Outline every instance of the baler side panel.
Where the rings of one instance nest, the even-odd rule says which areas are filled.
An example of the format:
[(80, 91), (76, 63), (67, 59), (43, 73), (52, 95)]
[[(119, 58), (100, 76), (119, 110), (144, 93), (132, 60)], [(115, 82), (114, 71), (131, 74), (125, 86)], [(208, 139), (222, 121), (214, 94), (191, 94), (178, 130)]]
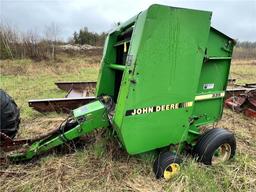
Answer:
[[(224, 94), (226, 89), (229, 73), (232, 54), (233, 51), (234, 41), (230, 38), (213, 28), (211, 28), (207, 47), (206, 58), (202, 68), (200, 79), (198, 86), (197, 95), (213, 95), (213, 98), (208, 98), (197, 100), (196, 98), (195, 105), (193, 115), (199, 119), (195, 123), (196, 126), (204, 125), (208, 123), (212, 123), (218, 121), (221, 117), (223, 112)], [(214, 94), (216, 96), (214, 99)]]
[[(154, 106), (180, 103), (185, 102), (193, 102), (196, 94), (200, 73), (210, 28), (210, 21), (211, 13), (207, 12), (154, 5), (149, 8), (143, 32), (141, 43), (137, 55), (135, 71), (133, 73), (133, 78), (135, 83), (130, 84), (125, 108), (126, 113), (129, 110)], [(151, 113), (147, 113), (133, 116), (128, 116), (124, 113), (120, 115), (124, 116), (123, 123), (119, 128), (123, 138), (125, 147), (130, 154), (135, 154), (176, 143), (178, 143), (186, 140), (189, 126), (189, 119), (193, 110), (193, 106), (188, 107)]]

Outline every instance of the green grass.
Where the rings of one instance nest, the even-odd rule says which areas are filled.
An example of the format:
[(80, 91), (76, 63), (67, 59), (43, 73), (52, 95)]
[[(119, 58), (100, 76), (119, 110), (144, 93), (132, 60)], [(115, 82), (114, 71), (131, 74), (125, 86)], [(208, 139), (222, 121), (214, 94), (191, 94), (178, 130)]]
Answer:
[(27, 101), (30, 99), (53, 98), (64, 97), (66, 92), (58, 89), (54, 83), (58, 81), (97, 81), (97, 73), (98, 69), (95, 67), (88, 67), (83, 69), (78, 72), (74, 73), (68, 73), (56, 75), (57, 74), (46, 74), (22, 75), (15, 76), (13, 75), (8, 75), (2, 76), (1, 81), (1, 87), (9, 93), (15, 100), (21, 109), (21, 115), (22, 119), (32, 118), (36, 114), (32, 109), (28, 107)]
[[(208, 191), (256, 191), (256, 121), (226, 109), (225, 108), (223, 117), (217, 126), (228, 128), (236, 134), (237, 142), (237, 154), (235, 159), (229, 162), (213, 167), (205, 166), (196, 162), (189, 156), (183, 157), (184, 161), (180, 174), (172, 180), (168, 182), (161, 180), (155, 180), (152, 168), (152, 161), (155, 153), (149, 153), (133, 156), (129, 156), (108, 133), (100, 130), (89, 135), (90, 142), (83, 146), (78, 148), (73, 152), (62, 153), (54, 151), (30, 162), (18, 164), (12, 164), (1, 167), (0, 171), (5, 172), (0, 177), (0, 191)], [(0, 64), (5, 69), (1, 71), (1, 87), (14, 97), (21, 109), (22, 124), (18, 137), (32, 136), (39, 133), (42, 133), (57, 126), (61, 121), (65, 115), (60, 115), (52, 113), (45, 115), (34, 111), (28, 107), (27, 100), (38, 98), (63, 97), (65, 93), (55, 87), (54, 82), (59, 81), (92, 81), (97, 79), (98, 67), (99, 60), (92, 58), (63, 58), (63, 61), (59, 63), (34, 63), (29, 60), (25, 61), (5, 61)], [(252, 82), (256, 82), (256, 65), (241, 65), (237, 64), (232, 66), (231, 70), (232, 78), (238, 78), (238, 83)], [(25, 67), (19, 72), (20, 66)]]
[(1, 69), (1, 88), (5, 90), (14, 98), (18, 105), (21, 109), (21, 116), (23, 120), (39, 116), (38, 113), (29, 108), (27, 102), (30, 99), (50, 98), (59, 97), (64, 97), (66, 93), (56, 87), (54, 83), (58, 81), (97, 81), (98, 65), (98, 58), (90, 57), (92, 58), (68, 58), (64, 57), (63, 61), (56, 63), (51, 61), (41, 62), (36, 63), (30, 60), (1, 61), (0, 65)]

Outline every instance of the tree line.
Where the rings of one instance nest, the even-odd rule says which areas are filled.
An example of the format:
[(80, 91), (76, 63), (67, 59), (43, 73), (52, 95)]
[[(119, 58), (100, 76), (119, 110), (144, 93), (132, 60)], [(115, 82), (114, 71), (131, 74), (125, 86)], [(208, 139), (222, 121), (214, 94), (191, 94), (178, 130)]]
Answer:
[(73, 34), (73, 38), (72, 41), (73, 43), (82, 45), (87, 44), (95, 46), (103, 46), (107, 33), (103, 32), (99, 34), (94, 32), (90, 32), (87, 27), (86, 27), (79, 29), (79, 32), (75, 31)]
[(242, 41), (243, 42), (237, 41), (236, 47), (243, 48), (256, 48), (256, 42)]
[(255, 60), (256, 58), (256, 42), (252, 42), (244, 41), (243, 42), (237, 41), (233, 54), (233, 58), (236, 59), (242, 59), (240, 60), (246, 59), (244, 60), (248, 59), (252, 59)]
[(62, 44), (58, 37), (60, 29), (56, 24), (53, 23), (47, 26), (46, 25), (44, 32), (31, 31), (23, 32), (18, 31), (10, 26), (5, 24), (0, 24), (0, 59), (17, 59), (30, 58), (35, 60), (56, 59), (56, 48), (58, 44)]
[(103, 32), (99, 34), (94, 32), (90, 32), (87, 27), (83, 27), (77, 32), (75, 31), (71, 37), (68, 42), (62, 41), (59, 36), (60, 36), (61, 29), (57, 24), (53, 23), (45, 27), (45, 28), (42, 32), (34, 31), (21, 32), (14, 28), (6, 24), (0, 24), (0, 59), (15, 59), (30, 58), (36, 60), (55, 59), (57, 53), (61, 51), (57, 45), (70, 44), (78, 44), (82, 45), (87, 44), (94, 46), (103, 47), (105, 39), (107, 34)]
[[(56, 54), (61, 50), (58, 49), (59, 45), (68, 44), (66, 43), (83, 45), (86, 44), (99, 47), (103, 47), (105, 39), (107, 35), (105, 32), (99, 33), (89, 31), (87, 27), (84, 27), (79, 30), (74, 32), (68, 42), (61, 41), (59, 37), (61, 30), (59, 26), (53, 23), (47, 26), (46, 26), (44, 31), (39, 33), (35, 31), (20, 32), (16, 29), (4, 24), (0, 24), (0, 59), (15, 59), (30, 58), (35, 60), (54, 59), (56, 58)], [(237, 42), (233, 55), (235, 59), (256, 59), (256, 42), (250, 42), (246, 41), (242, 42), (238, 41)]]

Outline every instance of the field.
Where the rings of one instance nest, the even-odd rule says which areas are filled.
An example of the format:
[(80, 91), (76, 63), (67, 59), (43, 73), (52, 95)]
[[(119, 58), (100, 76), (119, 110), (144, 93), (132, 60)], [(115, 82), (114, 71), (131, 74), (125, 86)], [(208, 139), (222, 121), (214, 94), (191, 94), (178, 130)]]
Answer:
[[(184, 156), (185, 161), (182, 167), (181, 174), (168, 182), (161, 180), (155, 180), (152, 169), (153, 153), (148, 153), (135, 156), (130, 156), (124, 151), (118, 147), (116, 142), (111, 139), (108, 133), (100, 130), (91, 134), (87, 145), (81, 146), (72, 150), (65, 150), (65, 152), (55, 151), (26, 163), (13, 164), (1, 166), (0, 172), (3, 173), (0, 177), (0, 191), (121, 191), (197, 191), (256, 191), (256, 121), (248, 118), (244, 116), (225, 109), (223, 117), (217, 126), (227, 128), (231, 130), (235, 133), (237, 141), (237, 154), (235, 159), (227, 163), (214, 167), (210, 167), (199, 164), (193, 160), (190, 156)], [(31, 137), (37, 134), (45, 132), (57, 126), (65, 118), (64, 114), (58, 115), (54, 113), (48, 114), (42, 114), (32, 110), (27, 104), (27, 100), (35, 98), (62, 97), (66, 94), (55, 87), (54, 82), (59, 81), (92, 81), (97, 80), (97, 75), (99, 68), (100, 56), (82, 56), (72, 57), (63, 56), (61, 60), (35, 62), (31, 60), (5, 60), (0, 62), (1, 72), (1, 88), (5, 89), (16, 101), (21, 110), (21, 125), (18, 138)], [(232, 65), (231, 72), (231, 78), (237, 78), (239, 83), (252, 82), (256, 82), (256, 61), (235, 60)]]

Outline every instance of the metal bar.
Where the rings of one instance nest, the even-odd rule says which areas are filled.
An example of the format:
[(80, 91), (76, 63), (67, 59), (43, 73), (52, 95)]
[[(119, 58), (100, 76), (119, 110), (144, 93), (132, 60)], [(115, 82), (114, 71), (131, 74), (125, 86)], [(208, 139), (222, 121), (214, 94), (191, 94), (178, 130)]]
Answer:
[(230, 60), (233, 58), (231, 57), (207, 57), (209, 56), (205, 57), (206, 62), (207, 61), (212, 60)]
[(256, 89), (254, 88), (239, 87), (235, 87), (233, 88), (227, 88), (226, 90), (226, 94), (225, 98), (228, 98), (232, 96), (239, 96), (239, 95), (244, 93), (247, 92), (254, 90)]
[(110, 66), (109, 67), (113, 69), (124, 71), (125, 70), (125, 66), (124, 65), (114, 64), (110, 64)]
[(231, 57), (208, 57), (209, 60), (230, 60), (233, 58)]
[(61, 112), (65, 113), (69, 113), (70, 111), (95, 100), (95, 97), (82, 97), (78, 98), (56, 98), (48, 99), (34, 100), (30, 100), (28, 101), (29, 107), (31, 107), (36, 110), (40, 112), (54, 112), (61, 113)]
[(128, 28), (119, 34), (122, 36), (125, 35), (128, 33), (132, 32), (134, 30), (134, 26), (132, 26)]
[(114, 46), (115, 47), (122, 45), (126, 43), (129, 43), (130, 42), (130, 38), (128, 39), (126, 39), (122, 41), (116, 43)]
[(245, 87), (252, 88), (256, 88), (256, 83), (247, 83), (243, 86)]
[(117, 31), (121, 31), (126, 29), (130, 27), (135, 24), (136, 21), (138, 16), (140, 15), (140, 13), (136, 15), (130, 19), (120, 25), (112, 31), (109, 33), (111, 34)]
[(55, 84), (58, 88), (66, 91), (70, 91), (72, 89), (84, 90), (88, 89), (92, 89), (96, 87), (96, 82), (92, 81), (93, 82), (56, 82)]

